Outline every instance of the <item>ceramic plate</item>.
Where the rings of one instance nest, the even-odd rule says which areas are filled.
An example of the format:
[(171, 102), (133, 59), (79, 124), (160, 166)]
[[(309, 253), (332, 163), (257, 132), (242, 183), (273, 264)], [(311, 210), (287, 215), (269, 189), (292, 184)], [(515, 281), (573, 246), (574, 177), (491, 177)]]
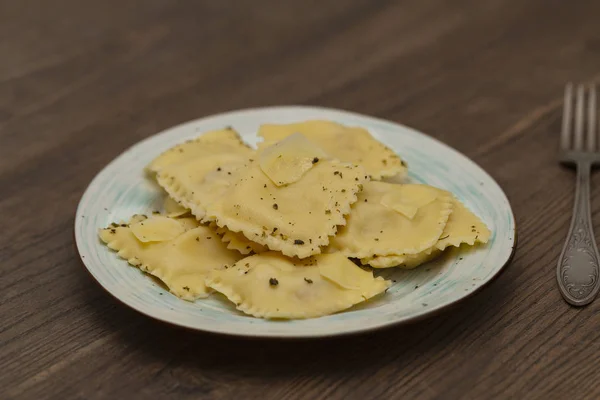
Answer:
[[(148, 316), (188, 328), (226, 334), (260, 337), (322, 337), (366, 331), (417, 319), (440, 310), (474, 293), (493, 279), (510, 260), (515, 244), (515, 222), (509, 202), (500, 187), (488, 174), (462, 154), (426, 135), (395, 123), (344, 111), (322, 108), (290, 106), (241, 110), (200, 119), (174, 127), (142, 141), (124, 152), (103, 169), (90, 184), (79, 203), (75, 223), (76, 244), (85, 266), (102, 287), (123, 303)], [(364, 304), (334, 315), (309, 320), (271, 321), (249, 317), (236, 310), (220, 295), (191, 303), (176, 298), (155, 281), (127, 263), (102, 244), (98, 238), (98, 229), (116, 221), (125, 220), (134, 213), (148, 213), (161, 207), (164, 195), (154, 183), (145, 178), (143, 168), (156, 156), (171, 146), (197, 136), (203, 132), (230, 126), (237, 130), (249, 144), (258, 142), (255, 133), (261, 123), (288, 123), (309, 119), (326, 119), (367, 128), (376, 138), (396, 151), (408, 162), (412, 182), (425, 183), (451, 191), (484, 221), (492, 231), (489, 243), (470, 251), (451, 252), (441, 259), (412, 270), (388, 269), (376, 273), (395, 281), (388, 293)]]

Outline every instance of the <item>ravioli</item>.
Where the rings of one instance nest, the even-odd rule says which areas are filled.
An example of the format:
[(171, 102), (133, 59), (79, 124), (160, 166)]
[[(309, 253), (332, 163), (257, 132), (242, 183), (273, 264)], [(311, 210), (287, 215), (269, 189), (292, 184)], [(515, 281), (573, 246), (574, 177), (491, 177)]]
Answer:
[[(449, 193), (427, 185), (411, 184), (400, 185), (381, 182), (366, 182), (363, 190), (358, 196), (358, 200), (353, 206), (346, 224), (330, 242), (328, 252), (340, 252), (348, 257), (367, 258), (382, 255), (417, 254), (432, 247), (438, 240), (443, 231), (452, 210), (452, 198)], [(389, 198), (389, 193), (395, 193), (395, 197), (407, 204), (420, 205), (412, 218), (407, 217), (405, 213), (397, 211), (394, 207), (382, 204), (382, 199)]]
[(349, 127), (330, 121), (313, 120), (298, 123), (286, 124), (265, 124), (260, 127), (258, 135), (264, 138), (264, 142), (258, 146), (262, 149), (295, 133), (300, 133), (320, 147), (329, 155), (342, 161), (363, 166), (370, 177), (374, 180), (406, 174), (406, 168), (403, 162), (395, 152), (377, 140), (365, 129), (357, 127)]
[(124, 260), (163, 281), (173, 294), (187, 301), (208, 297), (215, 289), (234, 303), (239, 311), (257, 317), (271, 319), (298, 319), (318, 317), (342, 311), (387, 291), (391, 283), (373, 275), (373, 269), (359, 266), (348, 258), (354, 258), (375, 268), (414, 268), (439, 256), (447, 247), (488, 242), (491, 232), (481, 220), (448, 192), (427, 185), (403, 184), (406, 174), (406, 165), (395, 152), (378, 141), (365, 129), (322, 120), (310, 120), (298, 123), (261, 125), (258, 133), (264, 140), (255, 151), (243, 142), (237, 132), (230, 128), (212, 131), (173, 147), (156, 157), (145, 169), (167, 193), (161, 212), (155, 211), (150, 217), (136, 214), (127, 222), (99, 230), (99, 237)]
[(415, 255), (409, 255), (401, 254), (397, 255), (379, 256), (361, 259), (362, 264), (368, 264), (375, 268), (387, 268), (397, 266), (403, 268), (414, 268), (437, 257), (443, 251), (448, 247), (453, 246), (458, 247), (462, 244), (474, 245), (477, 243), (487, 243), (490, 235), (490, 231), (484, 223), (473, 213), (458, 200), (453, 198), (453, 210), (443, 231), (440, 238), (433, 247)]
[[(262, 318), (299, 319), (323, 316), (338, 312), (369, 299), (383, 292), (390, 286), (390, 282), (380, 277), (374, 278), (372, 272), (366, 272), (340, 254), (324, 254), (301, 260), (286, 257), (276, 252), (267, 252), (248, 257), (239, 261), (232, 267), (211, 271), (206, 281), (206, 285), (223, 294), (236, 305), (237, 309), (247, 314)], [(351, 282), (345, 277), (352, 277)]]
[(369, 265), (374, 268), (385, 268), (396, 267), (406, 269), (413, 269), (438, 257), (442, 252), (434, 248), (431, 248), (417, 254), (405, 255), (399, 255), (377, 256), (374, 257), (361, 259), (361, 263), (364, 265)]
[(283, 186), (276, 186), (262, 171), (258, 163), (252, 162), (247, 168), (239, 169), (235, 179), (219, 200), (207, 206), (206, 220), (215, 220), (220, 227), (226, 226), (232, 232), (240, 232), (246, 237), (273, 250), (278, 250), (288, 256), (296, 256), (304, 258), (321, 252), (320, 246), (328, 245), (330, 235), (336, 234), (337, 226), (346, 223), (344, 216), (350, 212), (350, 205), (356, 201), (356, 195), (367, 178), (362, 167), (341, 163), (335, 160), (318, 161), (299, 181)]
[(190, 210), (184, 207), (179, 203), (172, 198), (168, 196), (166, 196), (164, 201), (163, 206), (164, 211), (168, 217), (179, 217), (190, 213)]
[(157, 175), (157, 182), (166, 192), (184, 208), (190, 209), (193, 215), (199, 220), (204, 218), (206, 206), (220, 197), (230, 185), (233, 173), (247, 164), (247, 157), (234, 154), (226, 154), (224, 155), (215, 155), (192, 159), (165, 167)]
[(261, 169), (265, 175), (267, 175), (276, 186), (287, 185), (299, 181), (305, 173), (321, 160), (327, 159), (328, 155), (321, 149), (313, 144), (301, 134), (295, 133), (265, 149), (260, 153), (259, 162)]
[(482, 220), (471, 211), (461, 202), (454, 198), (453, 201), (453, 210), (444, 231), (435, 246), (438, 250), (443, 250), (451, 246), (459, 247), (462, 244), (474, 245), (477, 243), (487, 243), (489, 239), (491, 232)]
[(167, 150), (152, 161), (145, 169), (151, 173), (157, 173), (167, 166), (176, 164), (194, 159), (217, 155), (224, 155), (233, 154), (241, 156), (249, 156), (254, 151), (240, 139), (239, 134), (230, 128), (208, 132), (197, 138), (175, 146)]
[(185, 225), (174, 219), (159, 215), (155, 215), (147, 219), (137, 222), (130, 223), (129, 228), (136, 238), (141, 242), (148, 242), (157, 241), (159, 242), (171, 240), (184, 233), (186, 229)]
[[(239, 252), (227, 249), (225, 245), (215, 233), (205, 226), (199, 226), (197, 221), (191, 217), (171, 220), (180, 225), (182, 233), (172, 238), (147, 242), (138, 240), (131, 227), (125, 224), (121, 225), (114, 224), (108, 228), (100, 230), (99, 235), (109, 248), (118, 251), (118, 255), (143, 271), (155, 276), (165, 283), (173, 294), (185, 300), (192, 301), (198, 298), (206, 298), (209, 294), (209, 290), (205, 284), (205, 279), (208, 272), (225, 265), (232, 265), (242, 257)], [(147, 221), (151, 226), (153, 220), (163, 216), (154, 216), (147, 219), (139, 218), (130, 220), (131, 224), (141, 223)]]
[(225, 227), (218, 227), (214, 221), (211, 225), (221, 237), (223, 242), (228, 244), (226, 248), (239, 251), (241, 254), (246, 255), (252, 253), (262, 253), (269, 250), (265, 246), (252, 241), (246, 238), (242, 233), (238, 232), (233, 232)]

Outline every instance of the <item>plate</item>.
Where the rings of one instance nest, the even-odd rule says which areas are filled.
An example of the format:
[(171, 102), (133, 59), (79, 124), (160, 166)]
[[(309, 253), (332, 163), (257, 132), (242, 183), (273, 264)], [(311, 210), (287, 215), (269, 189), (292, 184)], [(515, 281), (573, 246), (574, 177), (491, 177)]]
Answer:
[[(386, 326), (415, 320), (436, 312), (465, 298), (479, 290), (496, 277), (510, 260), (515, 246), (515, 220), (509, 203), (501, 188), (487, 173), (461, 153), (422, 133), (395, 123), (341, 110), (311, 107), (289, 106), (251, 109), (225, 113), (196, 120), (166, 130), (131, 147), (106, 166), (92, 181), (82, 197), (78, 206), (75, 223), (76, 244), (84, 265), (101, 286), (124, 304), (146, 315), (162, 321), (197, 330), (241, 336), (290, 338), (331, 336), (372, 330)], [(218, 295), (191, 303), (178, 299), (157, 282), (119, 258), (98, 239), (98, 230), (114, 221), (125, 220), (134, 213), (148, 213), (162, 207), (163, 195), (159, 187), (145, 177), (143, 169), (152, 159), (171, 146), (197, 136), (203, 132), (231, 126), (250, 144), (257, 144), (256, 130), (263, 123), (288, 123), (310, 119), (324, 119), (367, 128), (373, 136), (399, 153), (409, 165), (409, 179), (414, 182), (425, 183), (451, 191), (488, 225), (492, 233), (488, 244), (468, 251), (453, 251), (436, 261), (412, 270), (388, 269), (376, 273), (394, 281), (387, 294), (340, 313), (315, 319), (286, 321), (257, 319), (238, 312), (228, 301)]]

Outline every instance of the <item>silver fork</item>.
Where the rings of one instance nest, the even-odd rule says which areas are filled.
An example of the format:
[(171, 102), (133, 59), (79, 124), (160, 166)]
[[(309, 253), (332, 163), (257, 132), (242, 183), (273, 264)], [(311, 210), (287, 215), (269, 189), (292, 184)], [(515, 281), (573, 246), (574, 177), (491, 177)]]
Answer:
[(577, 177), (574, 209), (568, 235), (557, 265), (557, 281), (562, 295), (567, 302), (575, 306), (583, 306), (592, 302), (600, 289), (600, 258), (593, 231), (590, 208), (590, 175), (591, 167), (595, 164), (600, 163), (600, 153), (598, 149), (596, 90), (593, 86), (586, 91), (583, 85), (578, 85), (575, 94), (575, 108), (573, 116), (573, 86), (570, 82), (566, 87), (565, 92), (562, 130), (560, 145), (560, 162), (570, 166), (575, 166), (577, 170)]

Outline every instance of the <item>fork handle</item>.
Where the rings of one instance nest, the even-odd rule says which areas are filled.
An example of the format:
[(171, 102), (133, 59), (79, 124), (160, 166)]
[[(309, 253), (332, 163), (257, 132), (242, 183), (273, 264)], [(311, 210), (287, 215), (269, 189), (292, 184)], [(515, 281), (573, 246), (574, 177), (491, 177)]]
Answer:
[(562, 295), (569, 304), (576, 306), (583, 306), (592, 302), (600, 288), (599, 271), (600, 259), (593, 232), (590, 208), (590, 175), (591, 165), (585, 161), (577, 164), (577, 177), (575, 199), (572, 220), (567, 238), (557, 265), (557, 280)]

